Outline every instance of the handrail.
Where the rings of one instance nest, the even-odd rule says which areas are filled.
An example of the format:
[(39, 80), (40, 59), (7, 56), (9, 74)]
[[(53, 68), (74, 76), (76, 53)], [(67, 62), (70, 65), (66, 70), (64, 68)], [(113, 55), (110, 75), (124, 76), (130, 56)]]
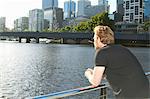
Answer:
[(150, 72), (146, 72), (145, 75), (148, 76), (150, 75)]
[[(102, 84), (96, 87), (92, 86), (88, 86), (74, 89), (64, 91), (53, 93), (52, 93), (45, 95), (37, 96), (29, 98), (26, 99), (56, 99), (65, 97), (70, 96), (76, 95), (79, 94), (88, 92), (96, 90), (101, 89), (101, 95), (102, 95), (104, 96), (100, 99), (106, 99), (106, 88), (110, 87), (109, 86), (108, 82), (103, 83), (102, 81)], [(150, 72), (146, 72), (145, 75), (148, 76), (150, 75)]]
[(45, 95), (38, 96), (30, 98), (28, 99), (48, 99), (46, 98), (51, 99), (56, 99), (65, 97), (70, 96), (76, 95), (79, 94), (88, 92), (100, 89), (108, 87), (108, 85), (106, 86), (105, 84), (101, 84), (103, 85), (100, 85), (96, 87), (92, 86), (88, 86), (74, 89), (64, 91), (53, 93), (52, 93)]

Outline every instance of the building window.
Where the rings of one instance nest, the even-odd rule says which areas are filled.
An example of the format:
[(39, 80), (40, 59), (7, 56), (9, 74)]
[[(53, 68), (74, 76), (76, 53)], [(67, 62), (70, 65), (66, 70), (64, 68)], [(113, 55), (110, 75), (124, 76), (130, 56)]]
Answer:
[(138, 6), (135, 6), (135, 15), (138, 15)]
[(130, 13), (130, 21), (133, 21), (133, 13)]
[(129, 9), (129, 1), (126, 1), (126, 9)]
[(135, 0), (131, 0), (131, 3), (135, 2), (133, 1)]
[(143, 0), (140, 0), (140, 8), (143, 8)]
[(129, 16), (129, 13), (126, 13), (126, 16)]
[(135, 19), (135, 23), (138, 23), (138, 19)]
[(135, 2), (138, 2), (140, 0), (135, 0)]
[(142, 23), (142, 19), (140, 19), (140, 23)]
[(132, 9), (134, 9), (133, 5), (131, 8)]

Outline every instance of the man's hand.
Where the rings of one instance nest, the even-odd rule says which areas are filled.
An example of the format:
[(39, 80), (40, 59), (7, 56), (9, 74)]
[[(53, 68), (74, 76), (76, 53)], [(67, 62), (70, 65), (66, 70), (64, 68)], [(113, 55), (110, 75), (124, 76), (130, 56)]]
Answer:
[(85, 78), (87, 78), (93, 74), (93, 69), (89, 68), (85, 71), (84, 75), (87, 77)]

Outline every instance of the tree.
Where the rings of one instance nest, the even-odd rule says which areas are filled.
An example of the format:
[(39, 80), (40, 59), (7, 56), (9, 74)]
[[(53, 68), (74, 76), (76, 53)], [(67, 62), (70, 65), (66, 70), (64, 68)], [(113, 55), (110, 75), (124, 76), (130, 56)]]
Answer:
[(84, 31), (88, 30), (88, 22), (82, 22), (80, 23), (76, 26), (75, 26), (73, 30), (79, 32), (86, 32)]
[(93, 31), (94, 27), (100, 25), (109, 26), (113, 31), (114, 29), (114, 25), (112, 24), (114, 24), (113, 20), (110, 20), (108, 16), (108, 13), (104, 12), (105, 13), (101, 13), (97, 14), (91, 18), (93, 20), (90, 22), (91, 24), (90, 23), (91, 31)]
[(150, 27), (150, 21), (146, 21), (148, 22), (145, 22), (143, 27), (145, 31), (148, 31)]
[(105, 13), (101, 13), (94, 15), (96, 16), (91, 17), (91, 20), (90, 21), (82, 22), (77, 25), (74, 30), (78, 31), (79, 32), (84, 32), (82, 31), (86, 32), (84, 31), (92, 32), (95, 27), (99, 25), (109, 26), (113, 31), (115, 26), (114, 25), (114, 21), (109, 19), (108, 14), (109, 13), (103, 12)]
[(61, 27), (60, 32), (71, 32), (72, 31), (72, 27), (71, 26), (67, 26), (62, 28)]
[(67, 26), (61, 29), (61, 32), (67, 31), (70, 32), (92, 32), (95, 27), (99, 25), (109, 26), (113, 31), (115, 26), (114, 25), (114, 21), (109, 19), (108, 14), (107, 12), (103, 12), (103, 13), (96, 14), (95, 16), (91, 17), (92, 18), (88, 21), (80, 22), (78, 25), (74, 26)]

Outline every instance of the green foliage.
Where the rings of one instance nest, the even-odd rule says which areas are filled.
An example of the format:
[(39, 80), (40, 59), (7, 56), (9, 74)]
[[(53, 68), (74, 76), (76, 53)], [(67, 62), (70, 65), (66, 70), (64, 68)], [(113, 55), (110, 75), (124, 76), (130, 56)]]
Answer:
[(82, 22), (80, 23), (76, 26), (75, 26), (73, 30), (79, 32), (86, 32), (84, 31), (88, 30), (88, 23), (86, 22)]
[(62, 28), (61, 27), (60, 32), (71, 32), (72, 31), (72, 27), (71, 26), (67, 26)]
[(109, 26), (113, 31), (114, 29), (114, 21), (109, 19), (108, 14), (109, 13), (103, 12), (105, 13), (101, 13), (97, 14), (89, 19), (91, 20), (89, 21), (81, 22), (76, 26), (68, 26), (61, 29), (61, 32), (67, 32), (65, 31), (70, 32), (92, 32), (95, 27), (95, 26), (102, 25)]
[(112, 28), (111, 29), (115, 30), (114, 29), (113, 21), (109, 19), (108, 14), (109, 13), (103, 12), (105, 13), (101, 13), (96, 15), (92, 17), (92, 21), (90, 25), (91, 29), (92, 32), (94, 28), (94, 27), (100, 25), (108, 26)]
[(149, 31), (148, 30), (150, 27), (150, 21), (148, 21), (144, 23), (144, 27), (143, 27), (145, 31)]

